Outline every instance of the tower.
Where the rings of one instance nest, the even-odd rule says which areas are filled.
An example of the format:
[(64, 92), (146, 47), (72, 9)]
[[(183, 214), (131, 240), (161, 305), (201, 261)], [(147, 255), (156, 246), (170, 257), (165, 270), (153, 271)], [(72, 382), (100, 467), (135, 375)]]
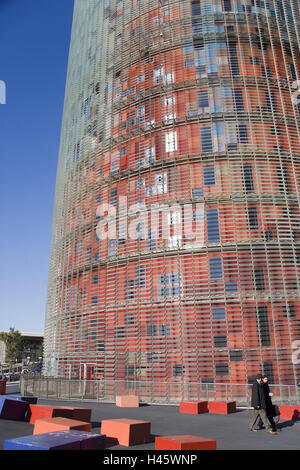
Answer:
[(45, 374), (77, 378), (125, 381), (127, 389), (136, 385), (152, 399), (171, 401), (181, 395), (185, 383), (212, 389), (217, 384), (245, 384), (260, 371), (268, 374), (270, 383), (295, 385), (300, 376), (299, 365), (292, 358), (293, 347), (300, 338), (300, 235), (299, 186), (300, 160), (298, 84), (300, 69), (299, 32), (299, 0), (198, 0), (75, 0), (75, 7), (62, 129), (53, 228), (45, 335)]

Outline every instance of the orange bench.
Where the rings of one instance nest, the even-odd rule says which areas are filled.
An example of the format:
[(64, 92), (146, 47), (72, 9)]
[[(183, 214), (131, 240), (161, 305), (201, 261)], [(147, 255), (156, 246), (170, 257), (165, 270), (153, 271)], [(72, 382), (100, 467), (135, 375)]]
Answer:
[(76, 420), (60, 417), (53, 417), (55, 418), (43, 419), (37, 419), (35, 422), (33, 434), (41, 434), (53, 432), (57, 431), (74, 430), (84, 431), (91, 432), (92, 427), (92, 423), (86, 423), (82, 421)]
[(209, 402), (209, 413), (221, 414), (225, 414), (225, 415), (236, 412), (236, 402), (211, 402), (213, 401)]
[(217, 446), (216, 444), (216, 440), (209, 439), (191, 435), (180, 435), (176, 436), (171, 436), (155, 437), (155, 450), (216, 450)]
[(27, 414), (26, 419), (29, 423), (34, 424), (37, 419), (45, 419), (57, 417), (61, 417), (70, 418), (72, 408), (68, 407), (59, 407), (36, 405), (30, 404)]
[(105, 434), (107, 438), (116, 439), (120, 445), (129, 446), (141, 444), (149, 442), (150, 438), (150, 431), (151, 423), (149, 422), (130, 419), (114, 419), (110, 420), (103, 420), (101, 423), (101, 434)]
[(206, 401), (197, 401), (193, 402), (180, 402), (180, 413), (196, 414), (207, 413), (208, 411), (208, 402)]
[(121, 407), (139, 407), (139, 397), (134, 395), (126, 395), (124, 396), (116, 396), (116, 406)]
[(283, 405), (279, 407), (280, 413), (280, 418), (282, 419), (291, 420), (295, 421), (300, 420), (300, 406), (287, 405)]

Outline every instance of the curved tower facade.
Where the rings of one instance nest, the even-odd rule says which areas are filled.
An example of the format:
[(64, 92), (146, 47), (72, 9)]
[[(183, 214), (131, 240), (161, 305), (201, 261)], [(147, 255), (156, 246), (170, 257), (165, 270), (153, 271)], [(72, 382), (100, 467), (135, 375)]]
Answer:
[(300, 0), (118, 0), (75, 0), (75, 6), (58, 170), (45, 333), (45, 375), (107, 381), (125, 381), (128, 388), (137, 381), (140, 389), (164, 399), (181, 396), (182, 384), (192, 383), (213, 389), (216, 384), (245, 384), (260, 371), (268, 373), (270, 383), (295, 385), (300, 379), (300, 367), (293, 353), (300, 339), (300, 219), (299, 202), (300, 180), (300, 93), (298, 89), (300, 77)]

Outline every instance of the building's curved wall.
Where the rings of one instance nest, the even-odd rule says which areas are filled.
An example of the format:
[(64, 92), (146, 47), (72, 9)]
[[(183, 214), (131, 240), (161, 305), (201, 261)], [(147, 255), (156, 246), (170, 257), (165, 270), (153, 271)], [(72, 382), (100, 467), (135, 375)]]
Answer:
[[(292, 346), (300, 337), (300, 225), (299, 192), (300, 165), (299, 118), (300, 108), (295, 97), (300, 70), (299, 31), (299, 1), (204, 0), (102, 1), (76, 1), (61, 144), (50, 267), (48, 305), (46, 322), (45, 373), (73, 377), (86, 377), (125, 380), (245, 383), (260, 370), (267, 372), (274, 383), (295, 384), (300, 378), (299, 365), (292, 362)], [(110, 238), (103, 236), (108, 226)]]

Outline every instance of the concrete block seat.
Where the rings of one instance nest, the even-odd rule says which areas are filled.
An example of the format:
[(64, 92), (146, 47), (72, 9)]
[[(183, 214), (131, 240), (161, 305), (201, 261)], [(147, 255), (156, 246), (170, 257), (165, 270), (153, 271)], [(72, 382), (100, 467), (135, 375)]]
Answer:
[[(71, 407), (55, 406), (46, 406), (30, 404), (26, 418), (29, 423), (34, 424), (37, 419), (45, 419), (57, 417), (63, 417), (72, 419), (72, 418), (81, 420), (90, 421), (91, 413), (91, 409), (75, 408)], [(79, 410), (85, 410), (82, 412)], [(83, 419), (87, 417), (89, 419)]]
[(5, 396), (0, 396), (0, 419), (14, 420), (19, 421), (24, 421), (29, 406), (27, 402), (19, 400), (10, 399)]
[(57, 431), (70, 430), (72, 429), (84, 431), (91, 432), (92, 427), (91, 423), (71, 419), (62, 417), (53, 417), (55, 418), (42, 419), (38, 419), (35, 421), (33, 435), (39, 434), (46, 433)]
[(36, 404), (38, 399), (37, 397), (31, 396), (12, 395), (6, 395), (7, 398), (11, 398), (12, 399), (21, 401), (25, 401), (30, 404)]
[(188, 402), (180, 402), (180, 413), (196, 414), (207, 413), (208, 411), (208, 402), (206, 401), (192, 401)]
[(145, 443), (149, 442), (150, 438), (150, 431), (151, 423), (146, 421), (142, 421), (131, 419), (112, 419), (110, 420), (102, 420), (101, 425), (101, 434), (105, 434), (107, 438), (116, 439), (120, 445), (131, 446)]
[(215, 402), (211, 401), (210, 403), (209, 401), (209, 413), (221, 414), (225, 414), (225, 415), (236, 412), (236, 402)]
[(121, 396), (116, 396), (116, 406), (121, 407), (135, 407), (133, 408), (139, 407), (139, 397), (134, 395), (123, 395)]
[(176, 435), (174, 436), (163, 436), (155, 438), (155, 450), (216, 450), (217, 447), (216, 440), (209, 439), (191, 435)]
[(62, 431), (46, 433), (42, 434), (25, 436), (12, 439), (5, 441), (3, 450), (105, 450), (105, 435), (97, 434), (75, 430), (70, 430), (68, 431)]
[(282, 405), (280, 406), (279, 407), (280, 413), (280, 417), (281, 419), (297, 421), (300, 420), (300, 406), (295, 405)]

